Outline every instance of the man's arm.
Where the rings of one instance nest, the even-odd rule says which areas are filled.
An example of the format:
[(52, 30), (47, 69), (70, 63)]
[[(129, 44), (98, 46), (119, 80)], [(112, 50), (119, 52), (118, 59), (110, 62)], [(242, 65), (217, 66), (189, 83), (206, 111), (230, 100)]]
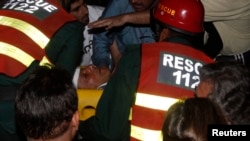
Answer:
[(84, 140), (89, 141), (97, 141), (114, 140), (118, 140), (125, 141), (129, 140), (130, 130), (130, 126), (129, 117), (131, 106), (134, 104), (135, 94), (137, 87), (140, 69), (140, 49), (139, 49), (133, 53), (130, 53), (125, 56), (121, 58), (120, 62), (118, 64), (117, 69), (113, 75), (108, 82), (98, 103), (96, 110), (96, 115), (86, 120), (81, 122), (79, 127), (79, 131)]
[(76, 68), (80, 63), (82, 55), (82, 43), (83, 37), (82, 33), (83, 29), (84, 28), (82, 24), (78, 22), (72, 22), (64, 25), (53, 37), (47, 46), (45, 50), (48, 57), (53, 64), (61, 67), (65, 69), (71, 73), (72, 77)]
[[(93, 51), (92, 60), (94, 65), (99, 66), (104, 66), (109, 67), (111, 63), (110, 52), (110, 47), (114, 41), (116, 32), (110, 31), (105, 31), (98, 34), (94, 34), (93, 39)], [(117, 15), (119, 15), (125, 12), (128, 6), (129, 5), (128, 0), (111, 0), (103, 12), (102, 16), (99, 18), (101, 19)]]
[(245, 0), (237, 1), (237, 2), (233, 0), (219, 0), (221, 1), (215, 0), (201, 0), (205, 10), (205, 18), (204, 20), (209, 22), (220, 21), (235, 20), (244, 17), (248, 17), (249, 15), (250, 6), (250, 2), (249, 0)]
[(149, 9), (148, 11), (136, 12), (125, 13), (117, 16), (114, 16), (98, 20), (94, 22), (88, 24), (88, 27), (91, 28), (98, 28), (105, 27), (106, 30), (109, 30), (115, 27), (123, 26), (128, 23), (135, 24), (149, 24), (150, 22), (150, 14)]

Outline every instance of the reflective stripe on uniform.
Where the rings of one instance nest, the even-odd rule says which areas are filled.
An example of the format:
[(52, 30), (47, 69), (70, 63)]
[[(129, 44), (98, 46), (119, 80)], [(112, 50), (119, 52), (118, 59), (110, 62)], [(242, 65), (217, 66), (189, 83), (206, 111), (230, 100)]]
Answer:
[[(7, 43), (1, 42), (0, 43), (0, 50), (1, 50), (0, 54), (2, 54), (12, 58), (21, 63), (27, 67), (35, 60), (35, 58), (25, 52), (17, 47)], [(47, 58), (45, 55), (42, 60), (41, 60), (39, 65), (43, 65), (47, 63), (48, 64), (52, 64)]]
[(28, 66), (36, 59), (34, 58), (30, 55), (25, 52), (17, 47), (11, 45), (7, 43), (1, 42), (0, 43), (0, 50), (1, 50), (0, 54), (2, 54), (10, 57), (16, 60), (26, 66)]
[(8, 26), (9, 27), (14, 28), (28, 36), (31, 39), (36, 43), (37, 43), (43, 50), (48, 43), (49, 41), (49, 38), (38, 29), (32, 25), (24, 21), (18, 19), (5, 16), (0, 16), (0, 25)]
[(143, 128), (137, 126), (131, 125), (131, 135), (132, 137), (142, 141), (161, 141), (163, 140), (162, 135), (162, 134), (161, 130), (151, 130)]
[[(26, 22), (25, 21), (10, 17), (4, 16), (0, 16), (0, 25), (7, 26), (11, 28), (14, 28), (19, 31), (23, 33), (29, 37), (31, 39), (42, 49), (44, 49), (48, 43), (50, 39), (38, 29), (32, 25)], [(35, 58), (29, 54), (20, 49), (20, 48), (4, 42), (0, 42), (0, 47), (1, 51), (0, 53), (14, 59), (27, 67), (35, 60)], [(39, 64), (42, 65), (46, 63), (51, 64), (45, 55)]]
[(40, 66), (47, 65), (48, 64), (53, 65), (48, 59), (45, 55), (40, 62), (39, 64)]
[[(144, 93), (139, 93), (139, 91), (136, 95), (136, 100), (135, 105), (137, 106), (146, 107), (144, 108), (154, 109), (158, 110), (167, 111), (170, 106), (179, 100), (180, 99), (171, 98), (162, 96), (158, 96)], [(153, 141), (151, 140), (158, 141), (162, 141), (162, 135), (161, 130), (152, 130), (145, 128), (140, 127), (133, 125), (131, 125), (131, 137), (135, 138), (142, 141)], [(132, 113), (131, 111), (130, 115)]]
[(137, 93), (136, 96), (136, 100), (135, 105), (136, 105), (148, 108), (160, 110), (165, 111), (167, 111), (169, 107), (173, 104), (178, 101), (178, 99), (161, 96), (158, 96), (149, 94), (141, 93)]

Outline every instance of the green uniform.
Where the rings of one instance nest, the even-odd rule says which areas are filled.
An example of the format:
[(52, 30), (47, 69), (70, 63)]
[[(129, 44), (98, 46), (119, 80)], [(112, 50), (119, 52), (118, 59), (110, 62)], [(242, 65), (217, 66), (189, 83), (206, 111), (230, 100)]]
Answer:
[[(128, 46), (126, 52), (123, 56), (119, 62), (116, 71), (110, 79), (105, 87), (102, 95), (97, 106), (96, 115), (91, 117), (85, 121), (81, 121), (79, 131), (82, 136), (84, 141), (99, 141), (110, 140), (119, 141), (123, 140), (126, 141), (130, 140), (130, 122), (129, 118), (131, 106), (134, 104), (135, 98), (135, 94), (137, 90), (141, 68), (141, 45), (131, 45), (129, 48)], [(174, 38), (170, 41), (176, 42), (180, 42), (186, 44), (190, 44), (184, 39), (178, 38)]]
[[(82, 46), (83, 36), (82, 32), (84, 27), (83, 26), (80, 22), (71, 22), (67, 24), (66, 24), (59, 30), (57, 32), (46, 47), (45, 51), (48, 57), (53, 64), (61, 67), (67, 70), (73, 75), (76, 68), (80, 63), (82, 55)], [(10, 134), (14, 134), (15, 132), (14, 115), (14, 97), (13, 99), (14, 93), (12, 97), (11, 95), (7, 100), (0, 99), (0, 135), (6, 134), (6, 133)], [(29, 67), (26, 71), (17, 77), (16, 78), (12, 78), (5, 75), (0, 75), (0, 94), (6, 94), (8, 95), (10, 93), (3, 93), (5, 88), (9, 87), (16, 86), (18, 87), (27, 76), (35, 67), (39, 65), (39, 61), (34, 61)]]
[(129, 140), (130, 129), (129, 118), (130, 108), (133, 104), (134, 94), (136, 91), (139, 76), (140, 68), (140, 46), (136, 45), (129, 47), (128, 53), (121, 59), (119, 63), (115, 74), (110, 79), (108, 83), (105, 87), (104, 91), (101, 97), (96, 110), (96, 115), (85, 121), (80, 124), (80, 134), (83, 136), (84, 140), (90, 141), (100, 141), (105, 139), (121, 140), (120, 136), (127, 141)]

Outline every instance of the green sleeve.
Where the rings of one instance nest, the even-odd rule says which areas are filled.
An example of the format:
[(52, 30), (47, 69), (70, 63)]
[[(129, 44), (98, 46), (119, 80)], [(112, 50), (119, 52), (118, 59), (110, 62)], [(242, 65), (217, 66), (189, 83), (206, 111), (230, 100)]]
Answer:
[(80, 123), (80, 127), (79, 132), (83, 136), (84, 140), (90, 141), (117, 140), (129, 140), (130, 130), (130, 125), (129, 116), (131, 107), (134, 102), (134, 99), (137, 88), (140, 69), (140, 60), (141, 62), (140, 55), (141, 51), (139, 46), (129, 46), (129, 48), (134, 48), (130, 50), (122, 57), (119, 63), (116, 71), (113, 75), (108, 82), (107, 86), (106, 86), (97, 106), (96, 115)]
[(83, 39), (83, 26), (81, 23), (77, 22), (72, 22), (63, 26), (54, 36), (46, 48), (46, 53), (49, 59), (54, 65), (59, 66), (69, 71), (72, 75), (73, 77), (73, 74), (76, 68), (80, 63), (82, 57)]

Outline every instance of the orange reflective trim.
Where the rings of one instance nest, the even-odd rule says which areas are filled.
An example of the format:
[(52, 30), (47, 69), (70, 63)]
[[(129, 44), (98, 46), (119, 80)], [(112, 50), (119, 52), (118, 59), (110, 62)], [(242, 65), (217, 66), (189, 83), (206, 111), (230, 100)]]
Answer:
[(38, 29), (32, 25), (22, 20), (5, 16), (0, 16), (0, 25), (7, 26), (13, 28), (14, 28), (19, 31), (25, 34), (26, 35), (36, 43), (43, 49), (45, 48), (45, 47), (48, 43), (50, 39)]

